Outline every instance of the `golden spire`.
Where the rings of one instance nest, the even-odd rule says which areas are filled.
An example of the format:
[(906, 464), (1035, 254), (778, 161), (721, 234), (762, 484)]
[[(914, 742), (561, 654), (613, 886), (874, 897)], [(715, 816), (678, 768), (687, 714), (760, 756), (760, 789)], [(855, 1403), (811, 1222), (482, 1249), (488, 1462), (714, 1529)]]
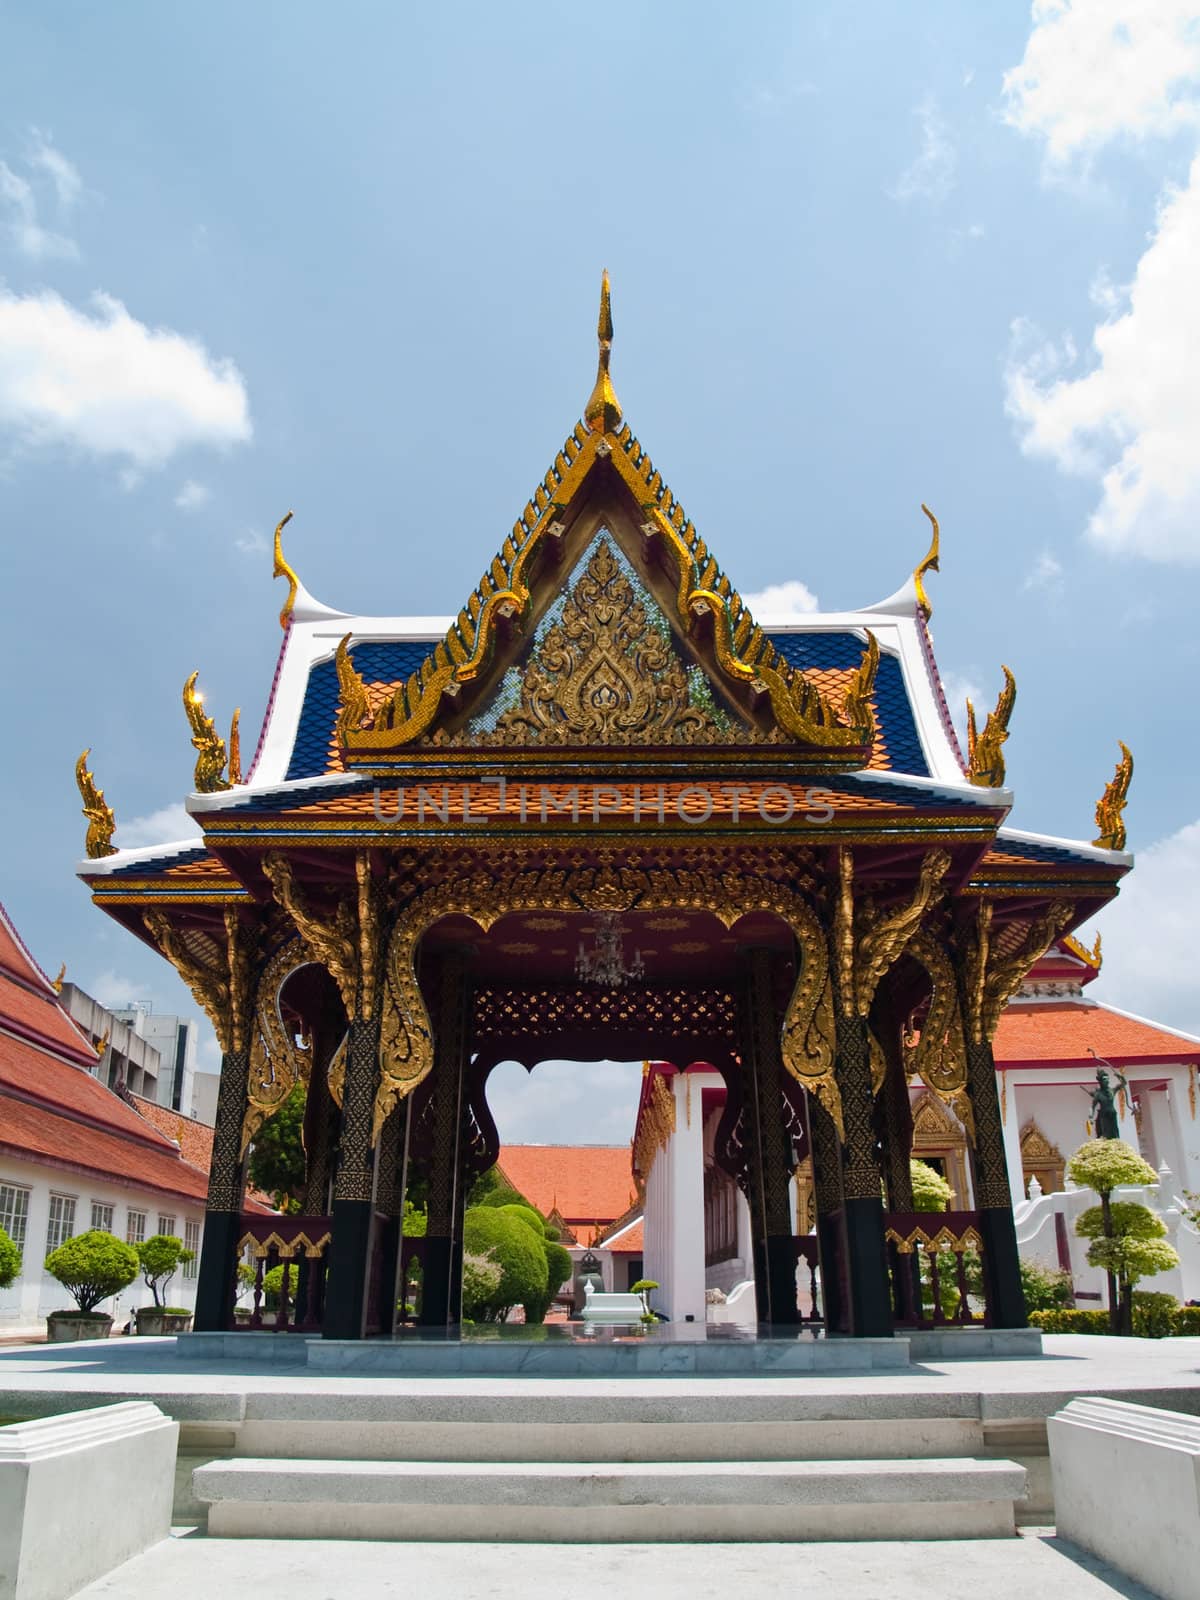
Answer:
[(921, 509), (932, 524), (932, 539), (929, 551), (914, 571), (913, 578), (918, 606), (927, 622), (932, 617), (932, 607), (923, 581), (927, 572), (940, 570), (939, 559), (940, 531), (938, 521), (926, 504), (922, 503)]
[(1118, 740), (1121, 753), (1113, 778), (1109, 782), (1096, 806), (1095, 817), (1098, 833), (1093, 842), (1096, 846), (1116, 851), (1124, 851), (1126, 847), (1126, 829), (1123, 816), (1133, 771), (1133, 758), (1127, 746)]
[(584, 412), (584, 420), (589, 430), (598, 433), (614, 430), (621, 421), (621, 408), (611, 381), (609, 371), (613, 334), (608, 271), (603, 272), (598, 327), (599, 352), (597, 378)]
[(240, 741), (240, 706), (234, 711), (231, 723), (228, 751), (228, 776), (231, 787), (242, 784), (242, 775)]
[(88, 820), (85, 849), (89, 859), (97, 859), (116, 853), (116, 848), (111, 841), (116, 826), (112, 808), (105, 802), (103, 791), (97, 787), (92, 772), (86, 767), (90, 749), (85, 749), (76, 763), (76, 779), (82, 801), (83, 814)]
[(274, 551), (273, 578), (286, 577), (289, 583), (289, 592), (280, 614), (280, 625), (286, 631), (290, 623), (291, 615), (299, 585), (299, 580), (294, 570), (283, 556), (281, 536), (283, 529), (292, 518), (293, 512), (289, 511), (276, 527), (274, 537)]

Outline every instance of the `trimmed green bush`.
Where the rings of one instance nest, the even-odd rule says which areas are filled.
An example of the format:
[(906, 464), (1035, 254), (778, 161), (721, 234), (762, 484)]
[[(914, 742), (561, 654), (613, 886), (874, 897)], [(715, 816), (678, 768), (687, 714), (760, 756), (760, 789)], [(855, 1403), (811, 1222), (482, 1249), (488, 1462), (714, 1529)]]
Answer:
[(540, 1222), (536, 1233), (524, 1214), (528, 1208), (479, 1206), (467, 1209), (464, 1220), (464, 1252), (473, 1255), (487, 1257), (501, 1268), (500, 1283), (486, 1306), (479, 1308), (479, 1321), (501, 1321), (518, 1304), (525, 1308), (527, 1321), (539, 1321), (547, 1302), (548, 1268), (545, 1242), (540, 1233)]
[(136, 1247), (143, 1280), (152, 1293), (154, 1307), (161, 1307), (160, 1288), (163, 1292), (179, 1266), (194, 1259), (194, 1252), (186, 1248), (177, 1236), (156, 1234)]
[(474, 1322), (484, 1320), (501, 1284), (502, 1270), (497, 1262), (486, 1256), (466, 1253), (463, 1262), (462, 1293), (462, 1313), (464, 1322)]
[(1030, 1325), (1049, 1333), (1084, 1333), (1109, 1335), (1111, 1331), (1107, 1312), (1099, 1310), (1054, 1309), (1031, 1312), (1028, 1318)]
[(126, 1288), (137, 1277), (139, 1264), (137, 1250), (107, 1232), (92, 1230), (68, 1239), (45, 1259), (45, 1270), (65, 1287), (75, 1300), (81, 1315), (88, 1315), (102, 1301)]
[[(1175, 1336), (1200, 1336), (1200, 1307), (1180, 1306), (1171, 1294), (1156, 1292), (1136, 1292), (1132, 1298), (1132, 1332), (1135, 1337), (1156, 1338)], [(1112, 1330), (1108, 1313), (1102, 1310), (1060, 1309), (1036, 1310), (1029, 1315), (1029, 1323), (1047, 1333), (1078, 1333), (1110, 1335)]]
[(1100, 1195), (1109, 1195), (1117, 1187), (1155, 1185), (1158, 1181), (1158, 1174), (1129, 1144), (1121, 1140), (1091, 1139), (1078, 1148), (1068, 1161), (1068, 1174), (1077, 1185), (1092, 1189)]
[(8, 1288), (20, 1273), (22, 1262), (22, 1253), (5, 1230), (0, 1227), (0, 1288)]

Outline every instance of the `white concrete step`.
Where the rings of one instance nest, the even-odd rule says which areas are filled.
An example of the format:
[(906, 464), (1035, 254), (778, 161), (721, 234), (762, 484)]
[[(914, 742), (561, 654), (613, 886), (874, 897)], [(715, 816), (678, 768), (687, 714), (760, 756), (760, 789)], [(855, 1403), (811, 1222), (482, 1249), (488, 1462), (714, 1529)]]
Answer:
[(899, 1461), (647, 1462), (486, 1462), (289, 1460), (242, 1458), (197, 1467), (193, 1481), (196, 1497), (209, 1506), (209, 1532), (213, 1536), (476, 1541), (620, 1542), (993, 1538), (1015, 1534), (1015, 1503), (1025, 1494), (1026, 1470), (1010, 1461), (961, 1458)]

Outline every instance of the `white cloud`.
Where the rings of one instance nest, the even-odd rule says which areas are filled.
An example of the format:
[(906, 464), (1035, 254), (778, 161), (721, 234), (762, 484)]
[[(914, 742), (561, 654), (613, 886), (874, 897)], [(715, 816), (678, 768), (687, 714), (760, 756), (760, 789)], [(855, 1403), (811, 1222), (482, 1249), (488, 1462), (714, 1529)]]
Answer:
[(180, 802), (171, 804), (152, 813), (131, 819), (118, 825), (119, 842), (123, 848), (174, 843), (187, 839), (200, 837), (200, 830), (196, 822), (188, 813), (184, 804)]
[(985, 693), (974, 676), (953, 671), (941, 673), (943, 690), (955, 729), (964, 752), (966, 747), (966, 703), (968, 699), (976, 707), (977, 718), (984, 707)]
[(954, 184), (957, 158), (947, 127), (939, 112), (934, 97), (930, 94), (914, 110), (914, 116), (918, 119), (921, 143), (918, 155), (902, 173), (890, 191), (892, 198), (902, 201), (922, 199), (938, 204), (945, 200)]
[(1197, 983), (1194, 950), (1195, 908), (1200, 899), (1200, 819), (1138, 853), (1136, 869), (1123, 881), (1118, 899), (1105, 909), (1097, 924), (1103, 935), (1105, 955), (1103, 975), (1088, 991), (1136, 1013), (1200, 1035), (1200, 987)]
[(545, 1061), (528, 1074), (523, 1066), (509, 1062), (499, 1064), (488, 1078), (487, 1100), (502, 1143), (625, 1144), (632, 1139), (641, 1087), (642, 1063)]
[(210, 498), (210, 492), (207, 487), (193, 480), (189, 479), (184, 482), (175, 498), (176, 507), (188, 511), (197, 509), (204, 505)]
[(1043, 551), (1037, 557), (1033, 567), (1027, 575), (1023, 586), (1025, 590), (1045, 590), (1057, 593), (1063, 586), (1062, 581), (1063, 567), (1060, 561), (1049, 551)]
[(132, 317), (121, 302), (103, 293), (92, 296), (93, 314), (76, 308), (49, 290), (21, 296), (0, 288), (0, 429), (7, 428), (28, 446), (70, 446), (93, 456), (122, 458), (138, 470), (161, 465), (180, 449), (199, 445), (224, 446), (249, 440), (252, 430), (244, 381), (232, 361), (214, 359), (199, 342), (168, 328), (152, 328)]
[(75, 259), (79, 249), (71, 238), (44, 227), (39, 221), (37, 200), (31, 183), (23, 178), (4, 162), (0, 160), (0, 220), (11, 243), (18, 253), (32, 261), (52, 259)]
[(93, 977), (85, 984), (81, 985), (90, 996), (108, 1009), (125, 1009), (136, 1000), (145, 998), (146, 987), (144, 983), (107, 968)]
[(1006, 409), (1020, 428), (1023, 452), (1052, 460), (1063, 471), (1099, 479), (1101, 496), (1087, 527), (1092, 538), (1113, 551), (1130, 551), (1158, 560), (1200, 562), (1200, 388), (1195, 377), (1200, 358), (1200, 299), (1195, 288), (1200, 249), (1200, 156), (1195, 158), (1185, 187), (1167, 190), (1159, 208), (1156, 229), (1127, 290), (1100, 289), (1114, 307), (1128, 308), (1097, 324), (1091, 341), (1095, 360), (1090, 371), (1077, 377), (1067, 371), (1077, 359), (1070, 342), (1021, 351), (1030, 339), (1028, 324), (1015, 324), (1014, 351), (1006, 370)]
[(44, 135), (34, 128), (32, 132), (33, 144), (28, 156), (28, 163), (31, 168), (45, 174), (54, 186), (59, 205), (65, 209), (70, 209), (78, 203), (83, 191), (82, 180), (78, 170), (70, 160), (52, 145)]
[(797, 618), (817, 612), (819, 608), (818, 597), (800, 580), (788, 580), (781, 583), (766, 586), (762, 591), (744, 594), (743, 598), (756, 620), (769, 615), (772, 619)]
[(250, 529), (234, 539), (234, 546), (239, 553), (248, 557), (257, 557), (267, 552), (270, 547), (264, 534), (258, 530)]
[(1049, 172), (1062, 169), (1076, 157), (1087, 157), (1112, 138), (1142, 139), (1200, 125), (1200, 25), (1195, 0), (1033, 0), (1031, 30), (1023, 61), (1004, 75), (1005, 119), (1021, 132), (1044, 137)]

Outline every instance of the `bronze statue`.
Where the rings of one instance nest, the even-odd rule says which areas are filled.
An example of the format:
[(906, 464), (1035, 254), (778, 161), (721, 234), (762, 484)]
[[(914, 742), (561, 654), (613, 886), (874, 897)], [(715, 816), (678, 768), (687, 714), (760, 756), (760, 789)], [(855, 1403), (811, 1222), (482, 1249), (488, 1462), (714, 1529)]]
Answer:
[[(1110, 1067), (1119, 1080), (1120, 1092), (1129, 1095), (1129, 1085), (1125, 1075), (1109, 1063), (1097, 1066), (1095, 1088), (1080, 1087), (1090, 1096), (1093, 1137), (1100, 1139), (1120, 1139), (1119, 1117), (1114, 1093), (1106, 1066)], [(1099, 1062), (1100, 1058), (1092, 1051), (1093, 1056)]]

